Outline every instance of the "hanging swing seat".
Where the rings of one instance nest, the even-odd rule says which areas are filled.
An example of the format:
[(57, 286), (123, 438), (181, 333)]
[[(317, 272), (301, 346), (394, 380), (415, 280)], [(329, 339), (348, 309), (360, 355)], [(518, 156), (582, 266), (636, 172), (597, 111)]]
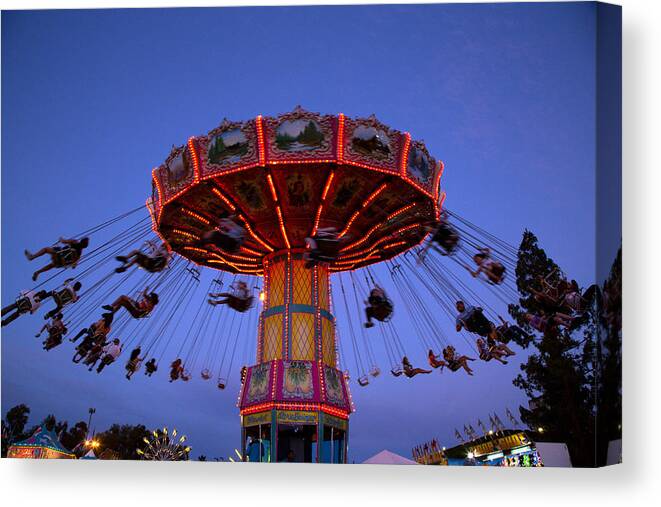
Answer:
[(365, 375), (358, 378), (357, 381), (360, 386), (367, 386), (369, 383), (369, 377), (366, 375)]
[(391, 368), (391, 373), (392, 375), (397, 377), (402, 375), (403, 371), (404, 370), (400, 367), (398, 366)]
[(77, 260), (78, 253), (75, 249), (70, 246), (66, 246), (64, 247), (55, 247), (60, 249), (55, 252), (53, 260), (54, 260), (55, 267), (65, 267), (71, 264)]
[(254, 301), (254, 296), (250, 296), (246, 298), (241, 298), (231, 295), (233, 296), (228, 296), (228, 300), (227, 303), (229, 307), (241, 313), (245, 312), (250, 309), (253, 305)]
[(381, 372), (379, 368), (377, 366), (373, 366), (370, 370), (369, 374), (373, 377), (377, 377), (379, 376)]
[(458, 371), (461, 367), (461, 364), (457, 361), (453, 359), (454, 360), (449, 360), (447, 366), (450, 371), (454, 372)]
[(219, 378), (218, 381), (217, 385), (218, 389), (223, 390), (226, 388), (227, 383), (227, 379), (223, 378)]
[(17, 310), (21, 313), (27, 313), (31, 311), (33, 306), (31, 301), (30, 298), (24, 297), (18, 297), (15, 302)]
[(191, 381), (191, 375), (189, 371), (188, 370), (184, 370), (181, 374), (180, 378), (185, 382), (188, 382), (190, 379)]
[(212, 378), (212, 375), (208, 369), (203, 369), (201, 372), (201, 378), (204, 380), (208, 380)]
[(393, 312), (393, 304), (389, 299), (385, 299), (385, 300), (376, 305), (372, 305), (372, 317), (381, 322), (388, 322), (392, 318)]

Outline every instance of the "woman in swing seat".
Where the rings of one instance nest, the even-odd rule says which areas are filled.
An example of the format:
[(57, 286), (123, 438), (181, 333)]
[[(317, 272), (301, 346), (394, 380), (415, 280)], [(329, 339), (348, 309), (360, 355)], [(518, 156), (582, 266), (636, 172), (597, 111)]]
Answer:
[(404, 375), (409, 378), (413, 378), (415, 376), (419, 374), (428, 374), (432, 373), (432, 370), (427, 370), (420, 368), (414, 368), (411, 364), (407, 356), (402, 357), (402, 363), (403, 371)]
[(442, 255), (447, 256), (452, 255), (455, 251), (459, 242), (459, 236), (457, 232), (448, 222), (443, 216), (438, 222), (432, 221), (425, 224), (425, 231), (431, 234), (425, 246), (419, 254), (418, 259), (419, 263), (423, 261), (429, 249), (432, 248), (437, 251)]
[(173, 382), (181, 378), (184, 371), (183, 362), (181, 358), (177, 358), (171, 363), (170, 368), (170, 378), (169, 382)]
[(157, 294), (153, 292), (149, 293), (149, 289), (147, 286), (141, 294), (140, 300), (135, 300), (126, 295), (119, 296), (112, 304), (101, 307), (110, 313), (104, 315), (113, 315), (121, 308), (125, 308), (134, 319), (143, 318), (147, 316), (152, 312), (154, 308), (159, 302), (159, 298)]
[(235, 310), (241, 312), (248, 310), (251, 307), (253, 299), (246, 283), (247, 282), (239, 281), (230, 286), (231, 292), (215, 293), (210, 293), (209, 296), (208, 303), (213, 306), (221, 304), (226, 304)]
[(151, 377), (158, 369), (158, 367), (156, 363), (156, 358), (151, 358), (150, 360), (145, 363), (145, 375), (149, 377)]
[(350, 238), (346, 234), (340, 238), (339, 233), (335, 227), (327, 227), (323, 228), (318, 228), (316, 232), (313, 236), (305, 238), (306, 251), (303, 258), (307, 261), (305, 267), (308, 269), (312, 268), (316, 263), (323, 262), (329, 263), (335, 260), (339, 254), (340, 247)]
[(35, 337), (39, 337), (43, 331), (48, 331), (48, 336), (43, 343), (43, 349), (47, 351), (61, 344), (64, 336), (68, 331), (63, 321), (63, 316), (61, 312), (52, 318), (50, 322), (46, 323)]
[(432, 349), (429, 349), (428, 354), (428, 361), (431, 367), (435, 369), (439, 368), (440, 366), (442, 372), (444, 367), (448, 365), (447, 364), (446, 362), (435, 355)]
[(492, 284), (496, 285), (502, 283), (504, 279), (506, 270), (503, 264), (491, 258), (490, 249), (486, 248), (482, 248), (473, 256), (473, 260), (477, 266), (477, 270), (473, 271), (469, 269), (469, 271), (473, 277), (477, 277), (480, 273), (484, 273), (488, 281)]
[(491, 361), (489, 360), (494, 359), (503, 364), (507, 364), (509, 363), (505, 360), (501, 358), (506, 355), (504, 352), (497, 348), (488, 346), (483, 338), (478, 338), (476, 341), (480, 359), (486, 362)]
[(468, 375), (473, 376), (473, 371), (468, 365), (468, 361), (474, 361), (475, 359), (464, 355), (458, 356), (454, 347), (450, 345), (443, 349), (443, 356), (448, 365), (448, 369), (453, 372), (455, 372), (462, 368), (466, 371)]
[(131, 351), (129, 358), (125, 366), (127, 372), (125, 376), (126, 376), (127, 380), (131, 379), (132, 375), (138, 371), (142, 362), (145, 359), (140, 357), (141, 349), (142, 347), (138, 346)]
[(246, 235), (246, 230), (244, 226), (238, 223), (236, 215), (232, 215), (219, 219), (218, 227), (204, 233), (198, 244), (201, 247), (212, 245), (221, 250), (231, 253), (238, 251), (244, 242)]
[(393, 307), (384, 290), (380, 286), (376, 285), (371, 290), (368, 299), (365, 303), (367, 305), (365, 309), (366, 319), (367, 320), (364, 325), (366, 328), (370, 328), (374, 326), (372, 319), (375, 319), (382, 322), (392, 315)]
[(26, 250), (24, 252), (27, 259), (31, 261), (46, 254), (50, 256), (51, 262), (38, 270), (32, 276), (32, 280), (35, 282), (40, 274), (55, 268), (66, 268), (68, 267), (75, 268), (80, 260), (83, 251), (89, 244), (89, 238), (85, 237), (79, 240), (71, 239), (59, 238), (60, 247), (57, 245), (49, 247), (45, 247), (33, 254)]
[(130, 252), (125, 256), (118, 256), (115, 258), (123, 264), (114, 271), (121, 274), (134, 265), (136, 265), (150, 273), (156, 273), (164, 270), (167, 266), (171, 258), (171, 255), (165, 243), (161, 243), (158, 247), (153, 241), (146, 241), (143, 246), (143, 250), (137, 249)]

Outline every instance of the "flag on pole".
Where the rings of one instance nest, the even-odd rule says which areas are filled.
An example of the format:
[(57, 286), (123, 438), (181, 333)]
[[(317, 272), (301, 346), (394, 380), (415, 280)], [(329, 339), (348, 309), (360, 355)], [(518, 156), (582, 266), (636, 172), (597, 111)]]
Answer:
[[(464, 441), (464, 439), (461, 433), (455, 428), (455, 437), (463, 443)], [(465, 425), (464, 427), (464, 432), (465, 430)]]
[(510, 421), (513, 425), (517, 425), (519, 424), (518, 422), (509, 409), (510, 408), (506, 408), (506, 415)]

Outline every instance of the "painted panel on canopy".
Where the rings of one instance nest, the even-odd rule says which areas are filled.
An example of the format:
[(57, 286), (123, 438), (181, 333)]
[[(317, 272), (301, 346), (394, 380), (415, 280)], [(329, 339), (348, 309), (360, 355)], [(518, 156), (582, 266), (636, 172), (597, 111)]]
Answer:
[(324, 185), (328, 176), (329, 164), (284, 164), (271, 167), (271, 173), (281, 207), (289, 239), (292, 246), (304, 246), (304, 239), (311, 234)]
[(165, 162), (158, 168), (157, 173), (160, 184), (164, 194), (162, 199), (168, 200), (192, 183), (194, 174), (193, 167), (193, 162), (186, 146), (181, 146), (172, 150)]
[(304, 160), (335, 159), (336, 143), (335, 134), (337, 126), (337, 117), (329, 115), (321, 115), (309, 112), (297, 107), (293, 112), (282, 115), (276, 118), (268, 117), (264, 119), (267, 161)]
[(349, 161), (360, 163), (397, 173), (399, 168), (400, 152), (403, 146), (403, 136), (401, 132), (391, 129), (373, 117), (355, 120), (350, 118), (345, 118), (343, 144), (344, 148), (343, 159)]
[(231, 122), (224, 120), (219, 127), (209, 132), (207, 136), (200, 137), (198, 141), (199, 147), (200, 169), (202, 178), (215, 174), (221, 174), (225, 171), (259, 163), (259, 154), (257, 134), (254, 120), (243, 122)]
[(312, 305), (312, 300), (311, 288), (312, 286), (312, 271), (305, 268), (306, 261), (302, 260), (293, 260), (291, 264), (293, 269), (292, 292), (292, 303), (297, 304)]
[(438, 170), (438, 166), (435, 160), (429, 153), (427, 149), (423, 143), (419, 141), (412, 141), (409, 148), (408, 156), (406, 166), (407, 176), (415, 181), (428, 191), (432, 192), (436, 174)]

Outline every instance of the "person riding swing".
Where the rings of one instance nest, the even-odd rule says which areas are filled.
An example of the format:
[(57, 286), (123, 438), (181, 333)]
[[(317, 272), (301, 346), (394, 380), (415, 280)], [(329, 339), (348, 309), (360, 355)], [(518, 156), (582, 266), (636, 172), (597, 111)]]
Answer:
[(484, 273), (489, 283), (496, 285), (502, 283), (504, 279), (506, 270), (504, 265), (502, 263), (491, 258), (490, 248), (482, 248), (473, 256), (473, 260), (477, 266), (477, 270), (473, 271), (469, 268), (467, 268), (473, 277), (477, 277), (480, 273)]
[(427, 370), (420, 368), (414, 368), (411, 364), (407, 356), (402, 357), (402, 370), (394, 371), (390, 372), (395, 376), (399, 376), (403, 374), (408, 378), (412, 378), (419, 374), (428, 374), (432, 373), (432, 370)]
[(158, 246), (152, 241), (146, 241), (143, 245), (143, 250), (137, 249), (130, 252), (125, 256), (117, 256), (116, 260), (123, 262), (121, 266), (115, 269), (115, 273), (122, 273), (134, 265), (136, 265), (150, 273), (155, 273), (163, 271), (168, 265), (171, 258), (171, 254), (166, 244), (162, 243)]
[(106, 315), (87, 328), (83, 328), (74, 338), (70, 339), (71, 342), (75, 342), (82, 336), (84, 336), (83, 340), (76, 348), (76, 353), (71, 360), (75, 363), (80, 362), (96, 344), (104, 345), (108, 334), (111, 330), (112, 320), (112, 315)]
[(33, 290), (23, 290), (13, 303), (1, 309), (1, 313), (2, 317), (8, 316), (2, 319), (1, 325), (3, 326), (7, 325), (15, 320), (21, 315), (27, 313), (34, 314), (40, 307), (43, 300), (49, 296), (48, 291), (42, 291), (36, 292)]
[(217, 227), (204, 233), (198, 244), (201, 247), (212, 245), (221, 250), (231, 253), (238, 251), (244, 242), (246, 237), (246, 228), (236, 221), (236, 215), (230, 215), (219, 220)]
[(425, 245), (418, 255), (418, 261), (422, 262), (426, 256), (427, 252), (432, 248), (444, 256), (452, 255), (456, 251), (459, 241), (459, 235), (443, 216), (439, 221), (432, 221), (425, 224), (425, 232), (431, 233)]
[(150, 360), (145, 363), (145, 375), (149, 377), (151, 377), (158, 369), (158, 367), (156, 363), (156, 358), (151, 358)]
[(492, 358), (503, 364), (507, 364), (507, 361), (501, 358), (506, 354), (499, 349), (495, 346), (488, 346), (483, 338), (478, 338), (476, 341), (480, 359), (488, 363)]
[(307, 261), (305, 266), (308, 270), (318, 263), (328, 263), (332, 262), (338, 257), (341, 246), (349, 239), (348, 234), (340, 237), (336, 227), (328, 227), (324, 228), (318, 228), (316, 232), (313, 236), (305, 238), (306, 250), (303, 258)]
[(49, 319), (61, 312), (64, 307), (77, 302), (79, 298), (78, 293), (82, 286), (81, 282), (77, 281), (73, 283), (73, 279), (67, 279), (61, 288), (48, 292), (42, 300), (48, 297), (52, 298), (56, 305), (54, 309), (45, 314), (44, 319)]
[(125, 308), (133, 318), (137, 319), (147, 317), (153, 310), (159, 301), (158, 294), (149, 291), (149, 287), (147, 287), (142, 291), (140, 300), (135, 300), (126, 295), (119, 296), (112, 304), (101, 307), (109, 312), (105, 315), (113, 316), (120, 308)]
[(183, 362), (181, 358), (177, 358), (171, 363), (170, 368), (170, 378), (169, 382), (173, 382), (181, 378), (184, 372)]
[(43, 342), (43, 350), (49, 351), (62, 343), (64, 335), (68, 332), (68, 330), (63, 321), (63, 316), (61, 312), (52, 318), (50, 322), (46, 323), (35, 337), (39, 338), (43, 331), (48, 331), (48, 337)]
[(32, 280), (35, 282), (40, 274), (55, 268), (75, 268), (80, 260), (83, 251), (89, 244), (89, 238), (85, 237), (79, 240), (73, 239), (66, 239), (61, 237), (58, 241), (61, 245), (56, 245), (49, 247), (45, 247), (33, 254), (26, 249), (24, 253), (27, 259), (31, 261), (46, 254), (50, 256), (51, 262), (33, 273)]
[(391, 316), (393, 312), (393, 305), (382, 288), (376, 284), (371, 290), (367, 301), (365, 301), (366, 306), (365, 311), (367, 321), (363, 324), (366, 328), (370, 328), (374, 326), (372, 319), (375, 319), (381, 322), (387, 321)]
[(459, 313), (456, 318), (456, 329), (458, 333), (463, 327), (469, 332), (485, 337), (491, 336), (493, 339), (497, 339), (497, 335), (495, 325), (484, 316), (482, 308), (466, 305), (462, 300), (456, 301), (456, 308)]
[(131, 351), (129, 358), (125, 366), (126, 372), (127, 370), (126, 376), (127, 380), (131, 380), (132, 375), (138, 371), (142, 362), (144, 359), (144, 357), (140, 358), (141, 348), (142, 347), (138, 346)]
[(439, 368), (440, 366), (442, 373), (443, 369), (443, 368), (447, 366), (447, 362), (441, 359), (437, 356), (434, 353), (432, 349), (429, 349), (428, 354), (428, 361), (431, 367), (435, 369)]
[(462, 368), (466, 371), (468, 375), (473, 376), (473, 372), (468, 365), (468, 361), (473, 361), (476, 359), (463, 355), (457, 355), (456, 350), (452, 345), (448, 345), (447, 347), (443, 349), (443, 355), (444, 359), (447, 363), (447, 366), (450, 371), (455, 372)]
[(254, 298), (250, 293), (250, 291), (246, 282), (240, 281), (234, 283), (230, 286), (231, 292), (215, 293), (209, 293), (208, 303), (213, 306), (221, 304), (226, 304), (231, 308), (239, 312), (244, 312), (251, 308), (254, 300)]

